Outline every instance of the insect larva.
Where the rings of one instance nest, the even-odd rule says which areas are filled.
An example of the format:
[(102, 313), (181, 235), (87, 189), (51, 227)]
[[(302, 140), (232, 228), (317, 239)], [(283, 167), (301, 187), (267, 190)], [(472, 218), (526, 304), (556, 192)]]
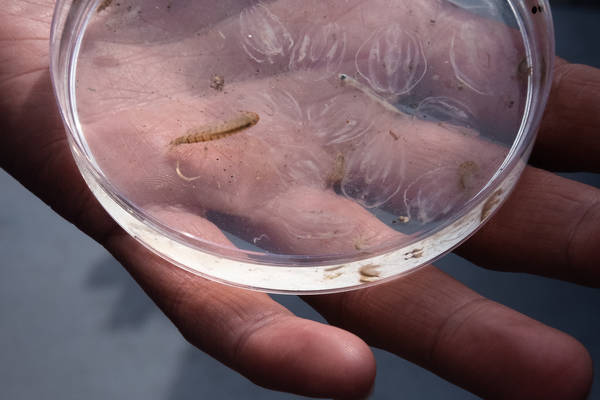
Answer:
[(414, 259), (421, 258), (424, 254), (424, 248), (416, 248), (412, 250), (411, 251), (404, 254), (405, 258), (405, 260), (408, 260), (412, 258), (416, 258)]
[(359, 283), (370, 283), (379, 280), (380, 272), (376, 269), (381, 266), (373, 264), (369, 264), (362, 266), (359, 270)]
[(179, 177), (184, 180), (188, 182), (191, 182), (199, 179), (203, 176), (189, 177), (185, 176), (181, 171), (180, 166), (180, 161), (178, 160), (176, 164), (176, 172)]
[(214, 75), (211, 79), (210, 88), (214, 89), (217, 91), (223, 91), (225, 84), (225, 78), (221, 75)]
[(489, 216), (494, 209), (496, 205), (498, 205), (500, 202), (503, 191), (502, 189), (499, 189), (491, 195), (485, 203), (482, 209), (480, 220), (483, 221)]
[(341, 74), (337, 77), (344, 83), (362, 92), (373, 100), (381, 105), (386, 109), (392, 112), (397, 113), (403, 116), (405, 115), (401, 111), (388, 101), (370, 88), (353, 78), (346, 74)]
[(113, 0), (105, 0), (100, 3), (101, 4), (97, 7), (97, 11), (98, 13), (102, 11), (110, 6)]
[(410, 222), (410, 217), (408, 216), (399, 216), (393, 220), (392, 221), (393, 224), (400, 223), (404, 224)]
[(359, 272), (362, 277), (371, 278), (380, 277), (380, 273), (377, 269), (381, 266), (374, 264), (369, 264), (362, 266), (359, 270)]
[(197, 128), (193, 128), (187, 131), (186, 134), (171, 141), (170, 146), (177, 146), (183, 144), (190, 144), (217, 140), (233, 134), (257, 124), (259, 120), (258, 114), (251, 112), (242, 112), (240, 115), (224, 123), (217, 126), (208, 126)]
[(345, 167), (345, 158), (343, 153), (338, 153), (335, 160), (333, 172), (327, 177), (327, 183), (333, 185), (338, 183), (342, 181), (344, 177)]
[(473, 161), (467, 161), (460, 164), (459, 169), (459, 185), (462, 190), (469, 190), (474, 189), (476, 185), (476, 181), (479, 170), (478, 164)]
[(328, 280), (332, 280), (337, 278), (343, 275), (343, 272), (334, 272), (332, 273), (328, 273), (324, 275), (324, 278)]

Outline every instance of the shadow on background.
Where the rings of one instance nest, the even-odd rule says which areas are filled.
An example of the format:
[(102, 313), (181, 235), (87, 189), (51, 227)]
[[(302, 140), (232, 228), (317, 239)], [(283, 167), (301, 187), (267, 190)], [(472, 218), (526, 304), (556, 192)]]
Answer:
[(93, 266), (86, 280), (85, 285), (93, 290), (105, 290), (109, 289), (114, 292), (114, 300), (111, 308), (107, 311), (107, 326), (110, 330), (131, 329), (140, 329), (153, 315), (162, 312), (158, 308), (128, 274), (122, 266), (113, 257), (106, 257)]

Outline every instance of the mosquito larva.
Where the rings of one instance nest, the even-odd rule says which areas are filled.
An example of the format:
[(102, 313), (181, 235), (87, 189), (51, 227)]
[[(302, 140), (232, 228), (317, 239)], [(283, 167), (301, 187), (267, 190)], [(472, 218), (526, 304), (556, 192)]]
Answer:
[(176, 164), (176, 172), (179, 177), (183, 180), (190, 182), (200, 179), (203, 176), (189, 177), (185, 176), (181, 171), (180, 166), (180, 161), (178, 160)]
[(373, 264), (369, 264), (362, 266), (359, 270), (359, 272), (362, 277), (371, 278), (375, 278), (380, 276), (380, 271), (378, 271), (379, 265)]
[(97, 8), (97, 11), (98, 13), (104, 10), (110, 6), (113, 1), (114, 0), (103, 0), (99, 5)]
[(409, 216), (399, 216), (393, 220), (392, 221), (393, 224), (400, 223), (405, 224), (411, 221)]
[(342, 181), (344, 177), (345, 167), (345, 158), (343, 153), (338, 153), (335, 160), (333, 172), (332, 170), (331, 174), (327, 178), (327, 183), (333, 185), (334, 185)]
[(359, 283), (370, 283), (379, 280), (380, 272), (376, 269), (381, 266), (373, 264), (369, 264), (362, 266), (359, 270)]
[(240, 115), (222, 124), (215, 126), (206, 126), (198, 128), (193, 128), (187, 131), (186, 134), (175, 139), (170, 142), (170, 146), (177, 146), (183, 144), (190, 144), (217, 140), (233, 134), (237, 133), (258, 123), (259, 119), (259, 115), (253, 112), (242, 112)]
[(401, 111), (383, 97), (378, 94), (370, 88), (353, 78), (346, 74), (340, 74), (339, 78), (343, 83), (348, 85), (362, 92), (373, 100), (381, 105), (386, 109), (392, 112), (405, 116)]
[(211, 88), (217, 91), (222, 92), (224, 88), (225, 84), (225, 79), (222, 75), (214, 74), (211, 79), (210, 88)]
[(404, 254), (405, 258), (405, 260), (408, 260), (412, 258), (416, 258), (415, 259), (423, 257), (424, 253), (424, 248), (416, 248)]
[(496, 205), (500, 203), (503, 190), (499, 189), (491, 195), (485, 203), (482, 209), (481, 214), (480, 220), (483, 221), (488, 217), (495, 208)]

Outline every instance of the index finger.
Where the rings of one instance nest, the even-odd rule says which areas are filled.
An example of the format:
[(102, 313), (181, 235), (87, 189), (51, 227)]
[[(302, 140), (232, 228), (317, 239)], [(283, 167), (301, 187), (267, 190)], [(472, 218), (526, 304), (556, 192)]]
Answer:
[(562, 59), (557, 59), (554, 74), (554, 80), (549, 100), (540, 129), (539, 135), (531, 157), (532, 162), (538, 166), (550, 169), (566, 171), (574, 171), (578, 170), (594, 172), (600, 172), (600, 133), (600, 69), (584, 65), (571, 64)]

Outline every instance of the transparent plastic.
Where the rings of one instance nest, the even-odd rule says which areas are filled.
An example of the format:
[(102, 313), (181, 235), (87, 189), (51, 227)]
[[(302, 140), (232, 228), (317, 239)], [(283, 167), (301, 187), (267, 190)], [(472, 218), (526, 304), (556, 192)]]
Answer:
[(506, 199), (526, 164), (549, 92), (554, 48), (550, 10), (546, 1), (443, 0), (272, 0), (199, 0), (57, 1), (51, 36), (51, 73), (56, 94), (75, 160), (90, 189), (116, 222), (148, 248), (182, 268), (220, 282), (265, 291), (285, 293), (323, 293), (366, 287), (406, 274), (453, 249), (480, 227)]

